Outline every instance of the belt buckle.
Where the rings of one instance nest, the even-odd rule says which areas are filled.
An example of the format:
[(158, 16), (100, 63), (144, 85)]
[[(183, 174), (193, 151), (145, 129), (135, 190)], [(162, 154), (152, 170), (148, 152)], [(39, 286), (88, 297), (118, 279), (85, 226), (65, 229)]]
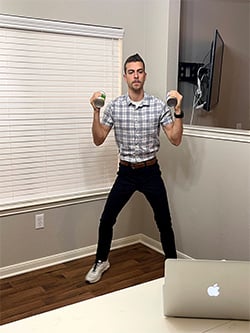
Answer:
[(144, 162), (139, 162), (137, 163), (133, 163), (135, 164), (131, 163), (131, 167), (132, 169), (136, 169), (141, 168), (146, 166), (146, 163)]

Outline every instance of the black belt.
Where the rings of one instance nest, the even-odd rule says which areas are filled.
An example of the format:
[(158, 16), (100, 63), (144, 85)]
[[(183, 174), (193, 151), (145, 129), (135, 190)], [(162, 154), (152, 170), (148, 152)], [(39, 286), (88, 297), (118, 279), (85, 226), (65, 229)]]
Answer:
[(136, 163), (127, 162), (127, 161), (120, 160), (120, 164), (126, 166), (133, 168), (131, 169), (136, 169), (145, 167), (154, 165), (155, 163), (156, 165), (157, 159), (155, 158), (145, 161)]

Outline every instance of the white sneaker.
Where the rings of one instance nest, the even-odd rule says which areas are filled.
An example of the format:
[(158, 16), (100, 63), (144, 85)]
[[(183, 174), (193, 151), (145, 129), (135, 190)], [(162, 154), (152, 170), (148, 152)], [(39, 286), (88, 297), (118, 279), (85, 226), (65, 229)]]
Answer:
[(99, 281), (101, 279), (102, 275), (105, 271), (109, 269), (110, 265), (109, 261), (103, 261), (103, 262), (99, 260), (100, 261), (96, 261), (98, 262), (94, 264), (87, 274), (85, 278), (86, 281), (90, 283), (94, 283)]

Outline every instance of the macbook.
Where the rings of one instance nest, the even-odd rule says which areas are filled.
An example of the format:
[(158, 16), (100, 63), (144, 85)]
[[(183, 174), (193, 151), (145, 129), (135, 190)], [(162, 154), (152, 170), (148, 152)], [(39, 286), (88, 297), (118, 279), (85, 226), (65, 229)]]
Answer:
[(250, 261), (233, 261), (178, 259), (167, 259), (165, 262), (165, 273), (163, 291), (163, 303), (165, 316), (209, 318), (231, 319), (250, 320)]

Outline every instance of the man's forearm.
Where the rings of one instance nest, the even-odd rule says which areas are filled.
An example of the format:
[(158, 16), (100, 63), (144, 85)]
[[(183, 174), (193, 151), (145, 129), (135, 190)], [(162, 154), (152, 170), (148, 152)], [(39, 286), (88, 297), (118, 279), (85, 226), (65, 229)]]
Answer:
[(102, 144), (105, 140), (111, 128), (100, 123), (100, 111), (95, 109), (94, 110), (92, 126), (92, 135), (94, 143), (98, 146)]
[(180, 145), (181, 141), (182, 141), (183, 127), (183, 123), (182, 119), (178, 118), (176, 118), (174, 122), (171, 135), (172, 139), (172, 143), (177, 146)]
[(94, 142), (97, 146), (102, 144), (104, 140), (102, 139), (103, 137), (102, 133), (102, 129), (100, 121), (100, 114), (99, 110), (94, 110), (93, 116), (92, 129), (92, 134), (93, 140)]

